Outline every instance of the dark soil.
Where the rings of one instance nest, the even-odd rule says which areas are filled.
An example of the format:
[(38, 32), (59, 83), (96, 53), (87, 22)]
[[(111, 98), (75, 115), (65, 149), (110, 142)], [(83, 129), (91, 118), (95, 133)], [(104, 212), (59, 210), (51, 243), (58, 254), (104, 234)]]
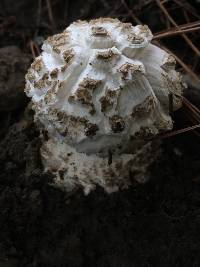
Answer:
[[(46, 267), (95, 267), (175, 267), (200, 267), (200, 137), (194, 133), (190, 132), (163, 140), (161, 157), (151, 167), (151, 180), (144, 185), (139, 185), (124, 191), (108, 195), (99, 188), (86, 197), (81, 192), (71, 195), (64, 193), (51, 185), (51, 176), (43, 173), (39, 155), (40, 143), (39, 134), (33, 122), (33, 115), (27, 105), (28, 99), (21, 97), (21, 89), (24, 85), (19, 73), (19, 69), (6, 68), (7, 78), (20, 80), (21, 84), (10, 83), (20, 93), (15, 95), (13, 90), (7, 89), (7, 94), (0, 108), (1, 127), (0, 132), (0, 267)], [(47, 11), (39, 25), (37, 19), (37, 1), (4, 1), (0, 0), (0, 19), (4, 22), (10, 16), (15, 16), (14, 26), (9, 26), (1, 29), (0, 47), (12, 45), (16, 46), (25, 52), (20, 64), (21, 76), (25, 74), (30, 55), (28, 48), (27, 41), (35, 30), (36, 22), (39, 26), (37, 36), (50, 33), (45, 24), (48, 20)], [(61, 30), (64, 16), (68, 17), (67, 23), (76, 18), (90, 17), (93, 10), (97, 10), (96, 15), (107, 15), (112, 1), (93, 1), (74, 1), (70, 4), (66, 13), (59, 17), (56, 27)], [(189, 124), (181, 110), (175, 115), (176, 127), (181, 128)], [(197, 106), (200, 102), (200, 93), (196, 90), (190, 89), (188, 96)], [(9, 84), (8, 80), (1, 80), (0, 90)], [(55, 12), (62, 8), (61, 1), (57, 1)], [(14, 105), (14, 101), (20, 101), (20, 105)], [(22, 16), (19, 10), (23, 10)]]

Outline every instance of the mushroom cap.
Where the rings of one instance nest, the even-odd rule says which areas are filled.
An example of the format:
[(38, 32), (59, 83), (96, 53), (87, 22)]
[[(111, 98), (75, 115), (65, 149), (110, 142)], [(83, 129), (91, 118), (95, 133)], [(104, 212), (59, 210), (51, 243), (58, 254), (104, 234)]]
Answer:
[(36, 119), (49, 135), (75, 148), (77, 152), (81, 152), (89, 154), (104, 153), (111, 149), (123, 153), (128, 149), (130, 142), (160, 133), (160, 132), (172, 129), (172, 120), (169, 114), (169, 94), (173, 94), (173, 108), (178, 109), (181, 104), (182, 82), (179, 73), (175, 71), (175, 61), (173, 57), (155, 45), (150, 44), (152, 33), (146, 25), (133, 26), (129, 23), (122, 23), (118, 19), (102, 18), (89, 21), (76, 21), (61, 33), (48, 38), (43, 45), (41, 55), (34, 60), (26, 76), (26, 93), (32, 100)]

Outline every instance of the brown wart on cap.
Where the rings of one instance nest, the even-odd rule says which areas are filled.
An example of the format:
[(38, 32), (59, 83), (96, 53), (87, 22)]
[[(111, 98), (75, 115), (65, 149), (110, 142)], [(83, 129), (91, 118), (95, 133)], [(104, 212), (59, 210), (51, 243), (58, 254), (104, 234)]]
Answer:
[(118, 72), (122, 73), (122, 79), (124, 79), (124, 81), (127, 77), (129, 73), (132, 74), (136, 73), (134, 72), (139, 72), (144, 73), (144, 70), (142, 64), (135, 64), (127, 63), (126, 61), (126, 63), (119, 67)]
[(29, 69), (25, 77), (26, 80), (32, 83), (32, 81), (33, 83), (36, 78), (33, 71), (30, 69)]
[(115, 133), (122, 132), (125, 128), (125, 123), (122, 117), (118, 116), (119, 115), (115, 115), (111, 117), (110, 116), (109, 121), (110, 125), (113, 132)]
[(57, 69), (59, 68), (57, 68), (53, 69), (50, 73), (50, 75), (52, 79), (56, 79), (58, 75), (59, 70)]
[(142, 44), (140, 43), (144, 42), (144, 38), (141, 36), (134, 33), (129, 33), (131, 34), (128, 34), (127, 40), (131, 42), (133, 44)]
[(37, 72), (41, 71), (44, 67), (44, 65), (43, 61), (41, 57), (37, 57), (39, 58), (36, 58), (34, 62), (31, 64), (31, 68)]
[(114, 102), (117, 102), (117, 100), (120, 90), (120, 88), (118, 88), (114, 90), (108, 89), (106, 89), (105, 93), (106, 94), (102, 96), (99, 100), (99, 101), (101, 104), (101, 111), (104, 112), (108, 111), (109, 110), (114, 107)]
[(94, 26), (92, 27), (91, 28), (92, 35), (102, 37), (109, 36), (108, 31), (103, 27)]
[(65, 50), (62, 55), (64, 60), (66, 63), (67, 64), (69, 64), (72, 59), (75, 55), (74, 50), (72, 49), (68, 49), (70, 50)]
[(88, 123), (87, 123), (85, 128), (85, 132), (86, 136), (91, 137), (97, 134), (95, 133), (97, 132), (99, 128), (98, 127), (96, 124)]
[(146, 98), (143, 103), (141, 103), (135, 106), (132, 111), (132, 116), (133, 118), (140, 117), (144, 115), (146, 112), (146, 114), (151, 112), (156, 109), (156, 104), (155, 97), (151, 95), (147, 97)]
[(69, 96), (68, 101), (70, 102), (74, 102), (74, 103), (78, 102), (91, 108), (90, 111), (93, 114), (95, 112), (94, 105), (92, 99), (92, 95), (94, 90), (99, 86), (101, 82), (100, 80), (96, 80), (89, 78), (84, 78), (82, 82), (81, 81), (79, 85), (75, 92), (71, 95)]
[(68, 133), (67, 129), (70, 128), (72, 129), (73, 127), (73, 132), (75, 133), (80, 130), (80, 127), (83, 127), (84, 131), (84, 134), (88, 137), (93, 137), (99, 129), (97, 125), (93, 123), (90, 123), (89, 120), (86, 119), (82, 117), (69, 115), (64, 112), (58, 111), (60, 110), (54, 111), (52, 109), (52, 115), (54, 115), (63, 126), (64, 127), (58, 128), (57, 129), (63, 136), (67, 134), (69, 134)]
[(63, 33), (60, 33), (53, 36), (48, 37), (46, 41), (45, 40), (44, 44), (47, 44), (51, 46), (54, 52), (59, 53), (61, 52), (59, 52), (61, 48), (61, 47), (65, 45), (68, 41), (69, 43), (69, 37), (70, 35), (68, 31), (64, 31)]
[(114, 58), (118, 56), (118, 54), (114, 51), (111, 49), (109, 49), (105, 51), (98, 51), (97, 55), (97, 59), (108, 61), (113, 59)]
[(161, 66), (161, 68), (165, 69), (163, 70), (173, 69), (175, 68), (176, 62), (175, 58), (171, 55), (168, 55), (164, 56), (163, 62)]

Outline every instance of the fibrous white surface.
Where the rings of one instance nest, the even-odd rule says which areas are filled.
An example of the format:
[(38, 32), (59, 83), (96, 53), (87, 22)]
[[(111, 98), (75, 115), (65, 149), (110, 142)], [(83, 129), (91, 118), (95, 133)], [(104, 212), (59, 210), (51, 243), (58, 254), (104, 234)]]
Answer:
[[(26, 77), (26, 93), (32, 100), (35, 113), (35, 120), (40, 123), (41, 130), (46, 131), (48, 135), (48, 141), (44, 141), (41, 153), (45, 169), (55, 173), (56, 182), (63, 185), (70, 190), (80, 185), (88, 192), (98, 184), (102, 186), (109, 192), (128, 186), (130, 182), (130, 174), (136, 165), (137, 173), (144, 173), (143, 169), (147, 167), (151, 161), (148, 154), (150, 145), (144, 146), (146, 137), (153, 136), (172, 128), (172, 120), (169, 114), (169, 94), (173, 94), (173, 107), (177, 110), (181, 105), (182, 84), (180, 75), (175, 70), (175, 61), (173, 57), (151, 43), (152, 35), (147, 26), (138, 25), (134, 27), (129, 23), (121, 23), (118, 19), (101, 18), (89, 21), (78, 21), (70, 25), (63, 33), (55, 35), (47, 39), (42, 46), (43, 52), (32, 64)], [(142, 155), (142, 161), (137, 159), (137, 155)], [(146, 156), (144, 151), (148, 151)]]

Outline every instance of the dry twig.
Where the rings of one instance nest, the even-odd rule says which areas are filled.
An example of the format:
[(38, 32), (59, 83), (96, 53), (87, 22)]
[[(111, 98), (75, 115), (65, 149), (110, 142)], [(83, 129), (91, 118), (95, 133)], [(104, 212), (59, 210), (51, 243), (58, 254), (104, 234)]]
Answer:
[(40, 52), (39, 48), (37, 44), (31, 40), (29, 43), (30, 48), (33, 59), (35, 59), (40, 53)]
[(178, 135), (179, 134), (180, 134), (190, 131), (194, 130), (198, 128), (200, 128), (200, 124), (199, 124), (192, 126), (188, 127), (178, 130), (167, 133), (161, 136), (158, 137), (162, 139), (163, 139)]
[(56, 29), (56, 26), (54, 18), (51, 4), (51, 0), (46, 0), (46, 2), (48, 13), (49, 20), (51, 24), (52, 30), (54, 33)]
[[(170, 15), (167, 10), (161, 2), (160, 0), (154, 0), (158, 3), (157, 4), (159, 7), (163, 12), (167, 18), (177, 29), (178, 30), (180, 31), (181, 30), (179, 26)], [(200, 52), (199, 50), (192, 42), (185, 34), (186, 33), (181, 33), (181, 35), (185, 40), (194, 52), (200, 57)]]
[(187, 33), (196, 31), (200, 31), (200, 21), (196, 21), (198, 22), (183, 24), (185, 25), (179, 25), (180, 30), (174, 29), (174, 28), (164, 31), (156, 33), (154, 35), (153, 39), (159, 39), (169, 37), (176, 35), (182, 34), (183, 33)]

